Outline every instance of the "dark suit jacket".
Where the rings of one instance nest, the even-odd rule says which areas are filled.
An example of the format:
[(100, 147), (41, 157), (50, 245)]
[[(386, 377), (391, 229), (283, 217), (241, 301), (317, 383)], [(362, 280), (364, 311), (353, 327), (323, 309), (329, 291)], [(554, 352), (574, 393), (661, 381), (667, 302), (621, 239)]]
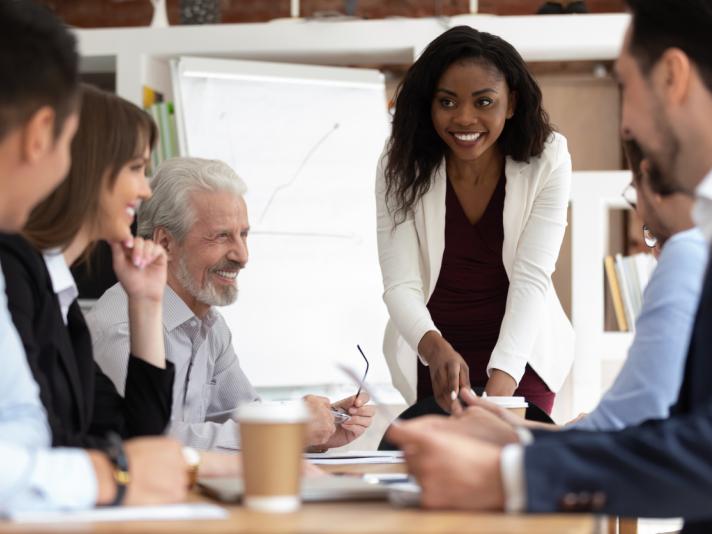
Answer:
[[(525, 448), (525, 470), (528, 510), (533, 512), (578, 511), (592, 510), (609, 514), (636, 517), (685, 517), (684, 533), (712, 533), (712, 269), (708, 268), (691, 339), (683, 381), (677, 402), (668, 419), (651, 421), (617, 432), (568, 431), (564, 432), (535, 432), (535, 443)], [(650, 354), (650, 364), (655, 365), (655, 354)]]
[(58, 300), (42, 255), (19, 235), (0, 235), (0, 262), (5, 276), (9, 310), (24, 345), (32, 372), (40, 388), (40, 396), (46, 410), (53, 437), (53, 446), (68, 446), (90, 448), (104, 448), (106, 431), (113, 430), (125, 437), (162, 434), (169, 422), (171, 411), (174, 368), (168, 361), (165, 369), (160, 369), (134, 357), (130, 358), (124, 399), (119, 395), (110, 379), (103, 374), (93, 358), (91, 337), (76, 299), (71, 305), (68, 315), (68, 325), (64, 324)]

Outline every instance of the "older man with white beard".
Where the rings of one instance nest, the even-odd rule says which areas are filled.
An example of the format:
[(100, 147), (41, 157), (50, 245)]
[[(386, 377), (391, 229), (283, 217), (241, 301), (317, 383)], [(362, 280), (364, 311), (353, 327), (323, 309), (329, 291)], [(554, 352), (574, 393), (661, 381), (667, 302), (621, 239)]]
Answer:
[[(220, 448), (239, 449), (238, 425), (231, 417), (240, 403), (259, 401), (259, 396), (242, 370), (232, 345), (231, 333), (224, 319), (214, 307), (232, 304), (238, 296), (237, 276), (248, 260), (247, 238), (249, 230), (244, 182), (224, 162), (194, 158), (176, 158), (163, 163), (151, 183), (154, 195), (140, 206), (138, 213), (138, 235), (151, 237), (165, 248), (168, 258), (168, 282), (165, 290), (163, 323), (167, 359), (174, 363), (176, 371), (171, 421), (169, 433), (189, 445), (203, 449)], [(127, 300), (123, 290), (118, 283), (101, 297), (87, 318), (93, 341), (95, 358), (105, 374), (111, 378), (119, 392), (124, 391), (128, 361), (122, 354), (128, 354), (129, 342)], [(368, 399), (363, 393), (359, 398), (349, 397), (332, 405), (327, 398), (308, 395), (305, 399), (314, 413), (308, 436), (309, 445), (322, 449), (344, 445), (362, 434), (370, 424), (374, 413), (373, 407), (364, 405)], [(335, 424), (332, 408), (342, 408), (350, 413), (352, 419), (340, 425)]]

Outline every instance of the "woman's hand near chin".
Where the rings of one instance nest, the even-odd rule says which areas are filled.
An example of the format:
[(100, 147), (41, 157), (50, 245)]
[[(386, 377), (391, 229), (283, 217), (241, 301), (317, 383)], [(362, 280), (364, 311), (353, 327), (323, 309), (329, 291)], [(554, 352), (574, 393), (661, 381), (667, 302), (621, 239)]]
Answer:
[(159, 368), (165, 368), (165, 352), (162, 323), (162, 302), (167, 276), (167, 256), (162, 246), (150, 240), (135, 238), (130, 241), (121, 243), (114, 242), (110, 243), (113, 259), (113, 267), (119, 281), (127, 294), (130, 336), (130, 349), (132, 354)]
[(122, 243), (112, 242), (113, 268), (118, 279), (130, 299), (134, 298), (158, 301), (162, 301), (166, 280), (167, 258), (162, 246), (152, 241), (138, 237)]

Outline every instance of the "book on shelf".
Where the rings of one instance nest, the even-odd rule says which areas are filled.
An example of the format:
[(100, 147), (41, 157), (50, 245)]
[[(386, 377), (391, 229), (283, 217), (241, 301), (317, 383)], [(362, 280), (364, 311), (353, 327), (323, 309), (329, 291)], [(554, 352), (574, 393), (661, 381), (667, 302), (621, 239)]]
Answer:
[(614, 310), (617, 324), (620, 331), (627, 331), (628, 327), (618, 279), (616, 272), (615, 261), (612, 256), (607, 256), (604, 261), (604, 266)]
[(642, 253), (624, 257), (620, 254), (606, 257), (604, 261), (605, 273), (619, 331), (635, 331), (635, 322), (642, 307), (643, 293), (656, 263), (655, 258), (650, 254)]
[(163, 161), (180, 155), (178, 146), (177, 135), (177, 127), (174, 107), (172, 102), (165, 101), (162, 94), (155, 91), (148, 87), (144, 87), (144, 101), (145, 109), (151, 116), (158, 127), (159, 137), (151, 156), (151, 168), (155, 173), (155, 170)]
[(144, 109), (147, 109), (154, 104), (158, 102), (163, 102), (164, 98), (162, 93), (148, 86), (144, 85), (143, 88), (143, 105)]

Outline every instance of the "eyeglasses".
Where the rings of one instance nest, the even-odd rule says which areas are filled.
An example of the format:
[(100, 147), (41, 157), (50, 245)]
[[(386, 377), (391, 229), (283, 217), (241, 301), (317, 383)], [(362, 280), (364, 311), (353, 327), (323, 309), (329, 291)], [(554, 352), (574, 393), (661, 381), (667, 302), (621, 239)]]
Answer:
[(637, 205), (637, 191), (634, 184), (631, 181), (625, 188), (622, 192), (622, 196), (626, 202), (631, 208), (635, 210)]
[(359, 352), (364, 360), (366, 364), (366, 368), (362, 379), (360, 383), (356, 394), (356, 398), (360, 395), (362, 388), (363, 384), (365, 383), (366, 379), (369, 369), (369, 362), (364, 353), (359, 345), (357, 345), (357, 348)]
[[(366, 378), (370, 367), (369, 362), (364, 353), (359, 345), (356, 346), (366, 364), (366, 368), (362, 379), (358, 383), (358, 389), (353, 399), (357, 399), (365, 385)], [(335, 424), (341, 424), (348, 421), (351, 417), (344, 408), (332, 408), (331, 412), (335, 419)], [(349, 370), (349, 374), (355, 374), (353, 371)]]
[[(622, 192), (622, 196), (628, 205), (635, 210), (637, 209), (637, 191), (634, 184), (631, 181)], [(643, 224), (642, 228), (645, 245), (653, 249), (657, 244), (658, 240), (656, 236), (652, 232), (647, 225)]]
[(658, 238), (652, 232), (645, 223), (642, 227), (644, 240), (645, 244), (650, 248), (654, 248), (658, 242)]

